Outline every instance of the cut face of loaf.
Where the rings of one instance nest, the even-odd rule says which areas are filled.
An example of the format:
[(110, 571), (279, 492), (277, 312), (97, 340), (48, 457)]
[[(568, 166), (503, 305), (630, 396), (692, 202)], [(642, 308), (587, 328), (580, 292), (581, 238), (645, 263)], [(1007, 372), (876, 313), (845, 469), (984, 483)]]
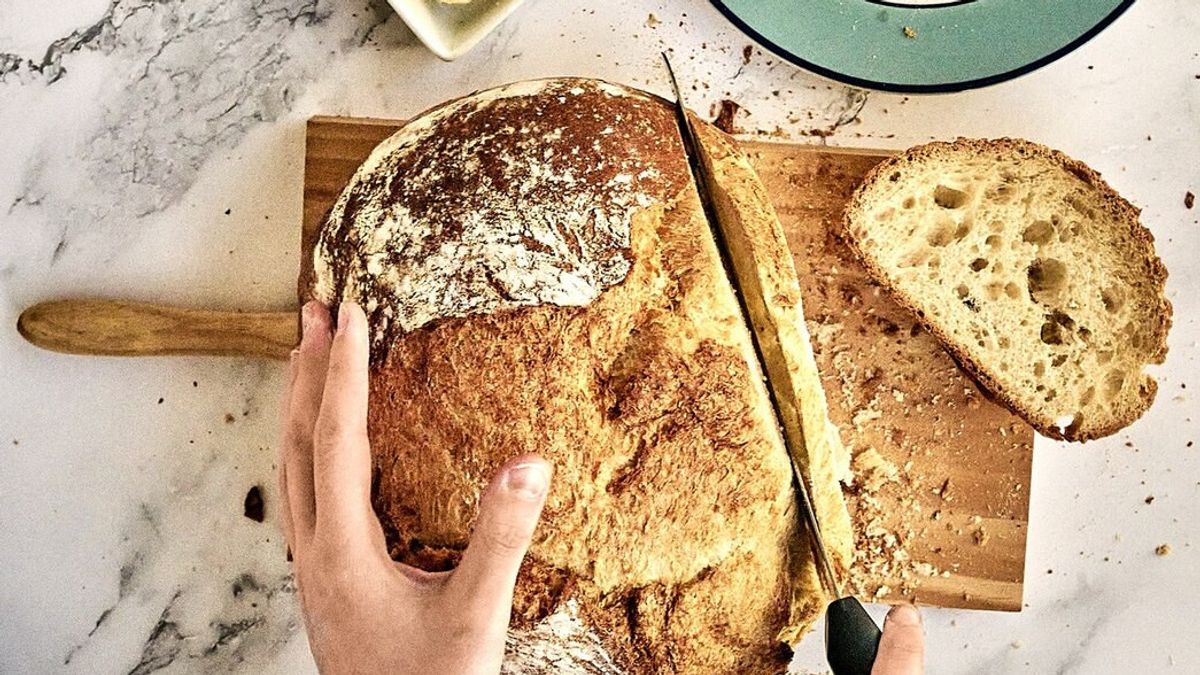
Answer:
[(981, 384), (1047, 436), (1079, 441), (1110, 435), (1140, 417), (1154, 400), (1156, 385), (1143, 366), (1164, 361), (1171, 308), (1164, 296), (1166, 270), (1154, 252), (1152, 235), (1139, 223), (1138, 210), (1114, 192), (1093, 170), (1055, 150), (1023, 140), (960, 140), (917, 147), (879, 165), (864, 181), (847, 208), (845, 234), (874, 277), (914, 312)]
[[(842, 482), (850, 483), (850, 459), (828, 414), (828, 409), (804, 317), (799, 278), (781, 226), (757, 173), (733, 140), (714, 126), (694, 121), (701, 158), (709, 174), (717, 179), (709, 192), (723, 232), (723, 240), (764, 359), (768, 385), (776, 394), (783, 432), (800, 474), (805, 478), (814, 511), (820, 525), (823, 543), (838, 577), (844, 578), (853, 559), (854, 532), (842, 492)], [(823, 598), (815, 568), (808, 564), (795, 571), (814, 592), (795, 599), (794, 614), (812, 614), (811, 605), (820, 607), (835, 598)], [(802, 634), (794, 633), (787, 637), (797, 640)], [(799, 544), (806, 545), (807, 536)]]
[[(375, 475), (373, 501), (395, 559), (428, 569), (452, 568), (469, 538), (481, 491), (504, 461), (522, 453), (540, 453), (556, 467), (548, 502), (516, 587), (506, 672), (609, 673), (612, 665), (628, 673), (777, 673), (787, 666), (787, 639), (804, 633), (823, 608), (798, 518), (789, 460), (743, 318), (704, 215), (670, 105), (647, 94), (591, 80), (559, 79), (517, 84), (465, 97), (425, 114), (379, 145), (339, 198), (321, 229), (315, 253), (313, 295), (330, 305), (351, 298), (367, 307), (373, 328), (369, 431)], [(783, 304), (802, 330), (803, 321), (793, 297)], [(769, 206), (746, 217), (769, 217)]]

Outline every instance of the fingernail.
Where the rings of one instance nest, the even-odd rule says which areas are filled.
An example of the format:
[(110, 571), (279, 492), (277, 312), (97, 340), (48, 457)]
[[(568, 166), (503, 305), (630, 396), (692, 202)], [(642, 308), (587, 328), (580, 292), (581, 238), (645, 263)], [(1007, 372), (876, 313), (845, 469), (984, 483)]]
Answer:
[(539, 462), (528, 462), (511, 467), (507, 472), (505, 478), (505, 488), (519, 498), (531, 501), (537, 500), (543, 497), (548, 489), (549, 477), (547, 467)]
[(887, 621), (897, 625), (906, 626), (918, 626), (922, 625), (922, 618), (920, 613), (916, 607), (912, 605), (906, 604), (894, 606), (887, 616)]
[(348, 325), (351, 303), (347, 302), (342, 302), (339, 307), (337, 329), (340, 331), (345, 329)]

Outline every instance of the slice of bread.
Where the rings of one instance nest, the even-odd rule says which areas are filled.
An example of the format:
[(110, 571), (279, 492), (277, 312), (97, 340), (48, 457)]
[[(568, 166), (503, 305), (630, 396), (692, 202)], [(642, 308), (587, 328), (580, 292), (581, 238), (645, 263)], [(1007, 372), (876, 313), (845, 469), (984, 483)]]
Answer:
[[(739, 150), (735, 141), (714, 126), (696, 121), (695, 127), (702, 162), (714, 180), (710, 195), (719, 219), (723, 239), (763, 357), (768, 386), (773, 391), (781, 419), (781, 429), (800, 475), (805, 480), (823, 542), (840, 583), (845, 579), (853, 561), (854, 533), (840, 483), (850, 479), (850, 459), (828, 414), (828, 408), (804, 316), (799, 277), (782, 228), (762, 182), (746, 155)], [(795, 560), (791, 619), (780, 638), (792, 644), (799, 641), (831, 600), (818, 577), (807, 532), (798, 543)]]
[(1139, 223), (1139, 211), (1108, 186), (1095, 171), (1055, 150), (1027, 141), (961, 139), (919, 146), (882, 163), (867, 176), (848, 206), (844, 226), (847, 241), (863, 260), (873, 277), (906, 305), (983, 386), (1048, 437), (1080, 441), (1111, 435), (1139, 418), (1152, 403), (1158, 386), (1143, 366), (1164, 361), (1172, 307), (1163, 295), (1167, 271), (1154, 251), (1152, 234)]

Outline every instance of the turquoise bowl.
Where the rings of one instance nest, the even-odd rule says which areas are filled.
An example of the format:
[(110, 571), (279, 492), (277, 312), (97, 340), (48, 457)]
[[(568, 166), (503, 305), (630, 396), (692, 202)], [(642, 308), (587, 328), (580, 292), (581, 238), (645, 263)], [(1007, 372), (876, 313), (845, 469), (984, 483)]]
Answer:
[(996, 84), (1035, 70), (1067, 54), (1103, 30), (1133, 4), (1134, 0), (961, 0), (953, 2), (862, 0), (712, 0), (713, 4), (743, 31), (788, 61), (831, 79), (862, 88), (909, 93), (934, 93), (959, 91)]

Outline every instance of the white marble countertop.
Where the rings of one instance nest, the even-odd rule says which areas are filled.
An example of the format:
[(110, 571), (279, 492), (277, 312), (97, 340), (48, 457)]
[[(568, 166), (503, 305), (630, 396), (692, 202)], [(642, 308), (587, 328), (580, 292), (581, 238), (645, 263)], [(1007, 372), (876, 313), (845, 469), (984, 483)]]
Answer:
[[(118, 359), (66, 357), (31, 348), (12, 329), (20, 309), (39, 300), (83, 294), (226, 308), (285, 308), (293, 303), (305, 118), (316, 113), (402, 117), (471, 90), (521, 78), (567, 74), (597, 76), (667, 92), (657, 52), (670, 46), (693, 107), (703, 112), (725, 95), (745, 106), (742, 127), (800, 136), (809, 129), (830, 130), (829, 144), (900, 147), (938, 137), (1016, 135), (1048, 143), (1090, 163), (1139, 206), (1171, 274), (1168, 290), (1176, 318), (1157, 403), (1144, 419), (1120, 435), (1082, 446), (1037, 441), (1024, 611), (1011, 614), (927, 609), (930, 672), (1198, 672), (1200, 651), (1191, 614), (1200, 603), (1200, 465), (1199, 428), (1200, 207), (1185, 209), (1185, 191), (1200, 193), (1200, 17), (1193, 0), (1145, 0), (1087, 45), (1039, 72), (984, 90), (940, 98), (866, 94), (823, 81), (758, 50), (744, 67), (741, 50), (749, 42), (704, 2), (532, 0), (460, 62), (440, 63), (376, 0), (192, 0), (0, 1), (0, 581), (0, 672), (313, 671), (278, 535), (273, 526), (273, 443), (280, 365), (250, 360), (191, 358)], [(257, 483), (266, 489), (267, 524), (243, 517), (242, 498)], [(823, 671), (818, 638), (800, 647), (798, 669)]]

